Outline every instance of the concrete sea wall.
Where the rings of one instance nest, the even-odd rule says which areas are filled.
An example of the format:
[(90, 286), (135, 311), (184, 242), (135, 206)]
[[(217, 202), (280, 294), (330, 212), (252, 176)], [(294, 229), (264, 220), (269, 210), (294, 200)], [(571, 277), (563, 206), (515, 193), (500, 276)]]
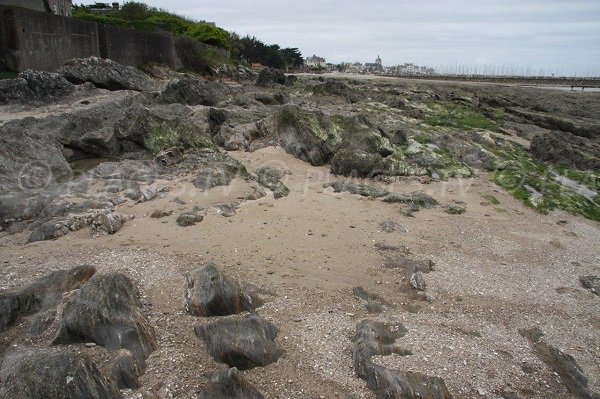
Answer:
[[(28, 69), (55, 71), (69, 59), (96, 56), (107, 58), (122, 64), (136, 67), (151, 62), (163, 64), (175, 69), (182, 68), (182, 62), (177, 54), (174, 37), (171, 33), (145, 32), (50, 14), (20, 7), (0, 6), (0, 70), (22, 71)], [(221, 49), (199, 43), (204, 48), (219, 52), (227, 56), (226, 50)]]

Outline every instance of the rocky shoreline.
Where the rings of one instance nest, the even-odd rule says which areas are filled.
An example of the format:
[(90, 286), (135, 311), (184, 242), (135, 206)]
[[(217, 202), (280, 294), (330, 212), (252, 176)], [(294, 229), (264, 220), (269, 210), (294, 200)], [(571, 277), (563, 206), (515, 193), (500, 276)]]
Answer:
[[(598, 315), (599, 236), (600, 94), (541, 91), (522, 87), (402, 80), (291, 76), (267, 68), (258, 77), (243, 68), (222, 70), (219, 81), (155, 69), (153, 75), (94, 58), (68, 62), (58, 73), (24, 72), (16, 80), (0, 81), (0, 250), (1, 256), (0, 397), (32, 397), (46, 392), (58, 397), (168, 397), (255, 398), (268, 397), (493, 398), (597, 397), (600, 391)], [(23, 379), (28, 373), (42, 378)]]

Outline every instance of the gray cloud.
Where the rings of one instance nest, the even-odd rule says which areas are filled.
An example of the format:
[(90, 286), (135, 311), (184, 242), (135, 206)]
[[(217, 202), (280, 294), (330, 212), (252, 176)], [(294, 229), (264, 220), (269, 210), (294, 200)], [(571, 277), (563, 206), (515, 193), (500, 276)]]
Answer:
[(381, 0), (368, 3), (363, 0), (334, 1), (330, 0), (308, 1), (268, 0), (259, 2), (226, 0), (211, 2), (199, 2), (195, 0), (146, 0), (148, 4), (192, 18), (213, 21), (223, 28), (242, 34), (251, 34), (267, 43), (276, 43), (284, 47), (298, 47), (305, 56), (316, 54), (327, 58), (329, 62), (353, 61), (370, 62), (379, 54), (387, 65), (408, 62), (435, 66), (461, 64), (529, 65), (533, 68), (543, 68), (557, 73), (600, 74), (600, 1), (594, 0)]

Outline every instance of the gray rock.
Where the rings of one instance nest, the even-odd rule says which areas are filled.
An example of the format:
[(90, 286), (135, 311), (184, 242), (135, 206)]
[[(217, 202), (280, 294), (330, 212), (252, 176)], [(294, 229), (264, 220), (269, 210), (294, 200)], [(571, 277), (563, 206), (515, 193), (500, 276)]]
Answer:
[(423, 192), (412, 192), (414, 193), (405, 194), (391, 193), (381, 200), (384, 202), (389, 203), (400, 203), (414, 205), (419, 207), (429, 209), (439, 204), (434, 198)]
[(128, 350), (122, 349), (117, 351), (107, 363), (102, 367), (104, 374), (108, 376), (110, 380), (116, 384), (119, 389), (138, 389), (140, 386), (139, 377), (142, 373), (138, 366), (134, 357)]
[(600, 277), (589, 275), (591, 276), (581, 276), (579, 279), (580, 283), (582, 287), (588, 289), (593, 293), (599, 296), (600, 296)]
[(133, 355), (140, 370), (145, 370), (145, 360), (157, 347), (156, 341), (153, 330), (142, 314), (136, 286), (125, 275), (118, 273), (108, 273), (101, 275), (95, 276), (66, 301), (60, 318), (58, 330), (52, 342), (52, 345), (94, 342), (110, 351), (126, 349)]
[(388, 170), (382, 156), (379, 154), (369, 153), (359, 149), (351, 149), (345, 148), (336, 152), (331, 161), (331, 173), (337, 175), (357, 177), (373, 177), (379, 175), (386, 175)]
[(256, 81), (256, 86), (270, 87), (274, 85), (293, 85), (293, 79), (287, 79), (285, 75), (281, 70), (273, 68), (265, 68), (260, 72)]
[(72, 93), (76, 88), (61, 75), (56, 73), (29, 70), (25, 70), (19, 74), (16, 79), (12, 79), (0, 80), (0, 104), (29, 103), (49, 102), (58, 100)]
[(410, 278), (410, 283), (413, 288), (419, 291), (424, 291), (426, 288), (426, 283), (422, 271), (418, 271), (414, 273), (413, 273)]
[(79, 288), (92, 277), (96, 270), (93, 266), (80, 266), (67, 270), (63, 270), (54, 272), (36, 281), (30, 285), (24, 288), (18, 288), (0, 291), (0, 332), (5, 330), (17, 322), (20, 318), (55, 307), (62, 301), (62, 294)]
[(150, 215), (151, 218), (161, 218), (169, 216), (173, 214), (173, 211), (169, 211), (156, 209)]
[(332, 187), (336, 193), (343, 192), (347, 192), (360, 195), (364, 197), (374, 198), (378, 198), (388, 196), (389, 192), (380, 188), (359, 183), (354, 183), (346, 181), (337, 181), (330, 183), (324, 183), (323, 188)]
[(270, 166), (264, 166), (257, 169), (253, 175), (253, 178), (261, 185), (269, 189), (273, 192), (274, 198), (277, 199), (287, 196), (289, 193), (289, 188), (282, 183), (281, 180), (286, 174), (286, 172)]
[(84, 354), (77, 354), (69, 352), (63, 352), (48, 348), (44, 348), (13, 353), (6, 356), (0, 369), (0, 397), (4, 398), (19, 399), (42, 398), (87, 398), (110, 399), (122, 398), (120, 391), (114, 383), (103, 376), (94, 361)]
[(124, 223), (134, 219), (136, 215), (122, 215), (118, 213), (114, 212), (101, 212), (94, 217), (92, 221), (92, 230), (95, 232), (103, 232), (107, 234), (113, 234), (120, 230)]
[(199, 394), (199, 399), (263, 399), (264, 396), (243, 378), (240, 374), (236, 367), (228, 369), (226, 369), (213, 373), (207, 388)]
[(354, 366), (358, 376), (366, 381), (367, 385), (375, 394), (377, 399), (395, 399), (399, 398), (412, 399), (428, 398), (433, 399), (449, 399), (451, 396), (442, 378), (429, 376), (419, 373), (389, 370), (371, 361), (371, 356), (386, 356), (391, 354), (406, 355), (413, 354), (409, 351), (401, 348), (395, 344), (396, 339), (404, 336), (407, 331), (401, 323), (392, 328), (382, 323), (370, 320), (364, 320), (357, 325), (353, 355)]
[(195, 225), (198, 223), (202, 222), (204, 218), (204, 216), (193, 213), (183, 213), (178, 216), (176, 220), (177, 225), (181, 227), (187, 227)]
[(160, 95), (160, 101), (167, 103), (177, 103), (189, 105), (196, 105), (215, 106), (229, 93), (229, 89), (226, 85), (216, 82), (193, 78), (184, 78), (170, 82)]
[(189, 273), (187, 279), (187, 287), (185, 295), (186, 305), (187, 312), (193, 315), (205, 317), (229, 315), (240, 313), (245, 311), (254, 312), (255, 309), (263, 304), (263, 301), (251, 288), (235, 282), (221, 272), (214, 263), (210, 263)]
[(588, 385), (588, 379), (581, 368), (573, 357), (569, 354), (565, 353), (543, 340), (544, 333), (539, 328), (535, 328), (519, 330), (519, 333), (530, 341), (534, 351), (539, 358), (559, 376), (563, 384), (571, 394), (578, 398), (588, 399), (597, 398), (590, 391)]
[(355, 297), (365, 301), (365, 307), (369, 313), (381, 313), (385, 308), (385, 306), (389, 306), (389, 303), (385, 299), (380, 296), (376, 294), (370, 293), (366, 291), (361, 287), (354, 287), (352, 290)]
[(89, 82), (100, 88), (111, 90), (123, 90), (150, 91), (158, 89), (158, 84), (147, 75), (141, 71), (135, 68), (119, 64), (111, 60), (97, 57), (92, 57), (83, 59), (73, 59), (64, 64), (59, 71), (67, 80), (75, 84), (80, 84)]
[(446, 206), (444, 211), (449, 214), (456, 215), (462, 214), (466, 212), (466, 204), (451, 203)]
[(284, 353), (275, 339), (279, 330), (271, 323), (255, 315), (250, 315), (241, 318), (233, 317), (224, 318), (195, 327), (196, 334), (204, 340), (212, 357), (219, 362), (225, 363), (232, 367), (236, 367), (241, 370), (250, 369), (256, 367), (263, 367), (277, 361)]
[(600, 170), (600, 142), (598, 138), (600, 135), (593, 139), (577, 136), (571, 133), (554, 131), (546, 134), (535, 136), (532, 140), (530, 146), (531, 155), (539, 160), (582, 170)]

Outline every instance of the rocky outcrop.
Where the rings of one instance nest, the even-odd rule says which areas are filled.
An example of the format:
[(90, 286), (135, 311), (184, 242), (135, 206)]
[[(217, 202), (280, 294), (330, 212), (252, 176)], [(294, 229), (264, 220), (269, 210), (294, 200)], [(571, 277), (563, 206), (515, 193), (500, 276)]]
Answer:
[(160, 101), (167, 103), (176, 103), (190, 105), (197, 105), (214, 106), (221, 102), (229, 92), (229, 88), (223, 84), (216, 82), (193, 78), (184, 78), (179, 80), (171, 81), (165, 88), (160, 95)]
[(282, 183), (281, 180), (286, 174), (286, 172), (273, 167), (267, 166), (259, 167), (252, 176), (260, 185), (267, 188), (272, 191), (275, 199), (278, 199), (287, 196), (289, 193), (289, 188)]
[(251, 315), (243, 317), (232, 317), (224, 318), (195, 327), (196, 334), (204, 340), (212, 357), (217, 361), (242, 370), (258, 367), (263, 367), (276, 361), (283, 355), (283, 350), (275, 340), (279, 330), (273, 324), (255, 315)]
[(23, 317), (55, 307), (62, 301), (62, 294), (79, 288), (92, 277), (96, 270), (93, 266), (80, 266), (67, 270), (63, 270), (54, 272), (36, 281), (30, 285), (24, 288), (18, 288), (6, 290), (0, 292), (0, 332), (5, 330), (11, 326)]
[(67, 80), (75, 84), (80, 84), (89, 82), (100, 88), (111, 90), (124, 90), (147, 91), (157, 90), (158, 86), (148, 75), (135, 68), (119, 64), (111, 60), (97, 57), (91, 57), (83, 59), (73, 59), (64, 64), (65, 65), (58, 70)]
[(256, 81), (256, 86), (270, 87), (274, 85), (286, 85), (291, 86), (295, 81), (295, 76), (291, 76), (287, 77), (281, 70), (273, 68), (265, 68), (260, 72)]
[(367, 152), (357, 149), (344, 148), (335, 153), (331, 161), (331, 173), (337, 175), (357, 177), (373, 177), (384, 174), (387, 174), (387, 169), (383, 158), (380, 154)]
[(399, 338), (403, 337), (407, 332), (406, 328), (401, 324), (390, 326), (371, 320), (365, 320), (356, 325), (355, 346), (353, 353), (354, 366), (358, 376), (366, 381), (367, 385), (375, 394), (378, 399), (420, 399), (424, 398), (433, 399), (449, 399), (451, 397), (442, 378), (428, 376), (420, 373), (389, 370), (371, 361), (371, 356), (386, 356), (391, 354), (406, 355), (412, 355), (410, 351), (401, 348), (394, 342)]
[(532, 140), (530, 146), (531, 154), (538, 160), (552, 163), (582, 170), (600, 170), (600, 135), (595, 139), (591, 139), (574, 135), (570, 133), (554, 131), (546, 134), (535, 136)]
[(52, 342), (53, 345), (78, 343), (83, 342), (93, 342), (111, 351), (127, 349), (133, 356), (141, 370), (145, 369), (145, 360), (157, 346), (153, 330), (145, 319), (141, 311), (141, 305), (138, 298), (139, 294), (137, 289), (130, 279), (119, 273), (109, 273), (94, 277), (66, 301), (60, 317), (58, 330)]
[(254, 312), (255, 309), (263, 304), (263, 300), (250, 288), (239, 283), (232, 281), (229, 277), (222, 273), (214, 263), (210, 263), (189, 273), (187, 279), (187, 287), (185, 295), (186, 305), (187, 312), (193, 315), (205, 317), (229, 315), (240, 313), (245, 311)]
[(60, 99), (74, 92), (75, 87), (60, 74), (56, 73), (29, 70), (25, 70), (19, 74), (16, 79), (12, 79), (0, 80), (0, 104), (29, 103), (52, 102)]
[(88, 398), (111, 399), (123, 398), (117, 386), (103, 375), (93, 360), (85, 354), (78, 354), (46, 348), (44, 349), (34, 349), (10, 354), (5, 357), (0, 370), (0, 397), (15, 399), (44, 398)]
[(226, 369), (213, 373), (207, 388), (199, 394), (199, 399), (263, 399), (264, 397), (261, 393), (241, 376), (238, 370), (235, 368)]
[(234, 178), (248, 179), (248, 173), (243, 165), (238, 161), (225, 154), (214, 152), (205, 151), (200, 153), (189, 155), (181, 167), (193, 167), (193, 169), (198, 170), (196, 176), (192, 182), (194, 186), (200, 189), (205, 190), (215, 187), (229, 185)]

